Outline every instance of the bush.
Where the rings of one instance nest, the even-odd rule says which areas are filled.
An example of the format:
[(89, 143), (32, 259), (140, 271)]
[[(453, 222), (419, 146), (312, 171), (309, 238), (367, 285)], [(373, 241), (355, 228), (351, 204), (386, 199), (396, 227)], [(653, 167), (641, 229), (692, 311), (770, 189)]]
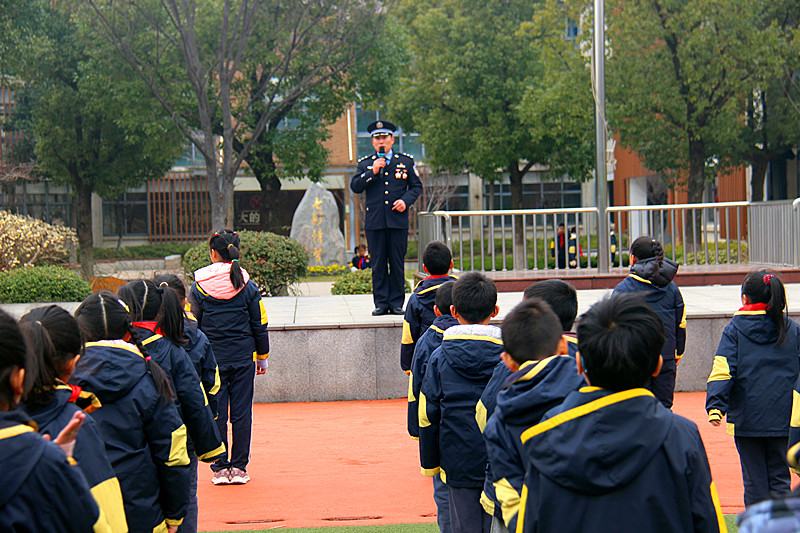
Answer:
[[(306, 275), (309, 259), (308, 254), (301, 244), (287, 237), (265, 232), (242, 231), (238, 232), (240, 238), (241, 252), (240, 265), (249, 273), (250, 277), (258, 286), (264, 296), (278, 296), (286, 293), (288, 285), (297, 282)], [(193, 246), (183, 257), (183, 266), (187, 281), (191, 282), (195, 271), (210, 264), (208, 242)]]
[(96, 260), (140, 259), (145, 259), (162, 258), (171, 255), (183, 255), (195, 245), (191, 243), (170, 243), (168, 244), (160, 244), (133, 246), (124, 246), (118, 249), (114, 247), (110, 248), (95, 248), (93, 252)]
[(0, 211), (0, 271), (6, 271), (18, 267), (25, 266), (44, 265), (67, 261), (69, 257), (69, 250), (78, 245), (74, 229), (48, 224), (32, 217), (15, 215), (5, 211)]
[(80, 302), (92, 293), (91, 285), (80, 277), (77, 273), (58, 266), (43, 266), (39, 267), (23, 267), (0, 273), (0, 303), (57, 302)]
[(350, 267), (347, 265), (331, 265), (327, 266), (316, 266), (308, 267), (308, 277), (323, 276), (337, 276), (345, 273), (350, 271)]
[[(339, 279), (332, 284), (331, 291), (332, 295), (345, 295), (372, 294), (372, 273), (371, 269), (366, 269), (346, 273), (341, 275)], [(411, 287), (407, 279), (405, 281), (405, 293), (411, 293)]]

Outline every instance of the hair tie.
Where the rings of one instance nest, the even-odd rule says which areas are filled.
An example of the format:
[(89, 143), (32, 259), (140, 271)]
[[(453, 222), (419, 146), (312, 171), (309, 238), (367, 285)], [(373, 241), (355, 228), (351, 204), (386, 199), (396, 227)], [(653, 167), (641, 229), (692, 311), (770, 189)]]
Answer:
[(119, 299), (117, 299), (117, 302), (127, 311), (125, 312), (130, 312), (130, 310), (128, 306), (123, 300)]
[(151, 361), (151, 355), (150, 357), (149, 355), (145, 357), (145, 359), (147, 362)]
[(763, 277), (763, 283), (766, 284), (770, 284), (770, 280), (774, 277), (774, 274), (765, 274)]
[(218, 237), (219, 235), (218, 231), (217, 233), (216, 231), (214, 234), (215, 237)]
[(169, 286), (168, 282), (164, 281), (163, 281), (159, 284), (159, 288), (166, 286), (169, 288)]
[(227, 249), (229, 249), (234, 246), (232, 243), (227, 245)]
[(238, 260), (239, 259), (235, 258), (230, 261), (234, 262), (238, 262)]

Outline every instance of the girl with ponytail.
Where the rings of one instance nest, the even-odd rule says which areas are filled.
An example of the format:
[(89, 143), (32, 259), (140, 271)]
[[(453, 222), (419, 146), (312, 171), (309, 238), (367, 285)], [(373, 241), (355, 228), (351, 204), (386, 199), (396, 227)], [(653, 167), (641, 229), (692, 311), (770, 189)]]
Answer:
[(210, 257), (212, 264), (195, 272), (190, 295), (191, 309), (199, 327), (209, 339), (219, 367), (221, 383), (217, 397), (219, 410), (217, 421), (220, 436), (226, 437), (229, 412), (232, 428), (232, 441), (230, 458), (227, 454), (212, 465), (212, 483), (219, 485), (247, 483), (250, 479), (246, 469), (249, 460), (252, 422), (252, 405), (254, 394), (254, 375), (266, 373), (269, 348), (266, 311), (259, 289), (239, 263), (240, 255), (240, 240), (235, 231), (225, 229), (212, 234), (209, 240)]
[(614, 294), (620, 293), (637, 292), (643, 293), (647, 302), (662, 320), (666, 339), (661, 352), (663, 363), (659, 374), (651, 379), (647, 387), (665, 407), (672, 408), (677, 366), (685, 350), (686, 328), (686, 312), (681, 292), (673, 280), (678, 270), (677, 263), (665, 258), (662, 244), (652, 236), (645, 235), (637, 238), (630, 247), (630, 274), (614, 288)]
[(75, 459), (85, 478), (104, 519), (112, 531), (127, 531), (127, 525), (119, 482), (107, 456), (104, 443), (96, 423), (81, 410), (92, 412), (101, 406), (96, 396), (75, 385), (66, 385), (83, 351), (83, 339), (76, 319), (67, 311), (55, 305), (33, 309), (20, 319), (19, 326), (27, 342), (31, 359), (36, 363), (31, 366), (32, 389), (23, 397), (23, 402), (20, 406), (38, 426), (39, 433), (55, 439), (79, 411), (84, 417), (83, 423), (74, 441), (70, 455)]
[(798, 377), (800, 373), (800, 326), (786, 314), (786, 299), (784, 285), (776, 274), (767, 270), (758, 270), (747, 275), (742, 285), (741, 296), (743, 305), (723, 331), (707, 386), (706, 408), (711, 425), (719, 426), (724, 415), (727, 419), (727, 430), (734, 438), (741, 463), (744, 485), (744, 499), (747, 506), (766, 499), (786, 496), (790, 491), (790, 472), (786, 463), (788, 438), (790, 463), (796, 464), (800, 443), (800, 428), (794, 427), (800, 416), (800, 407), (794, 405), (793, 400), (800, 392)]
[(86, 340), (83, 355), (79, 358), (69, 382), (96, 394), (103, 407), (91, 413), (104, 441), (108, 457), (120, 483), (127, 522), (131, 531), (167, 531), (174, 533), (185, 515), (188, 497), (188, 456), (186, 450), (186, 430), (174, 401), (174, 394), (164, 370), (151, 358), (132, 326), (126, 304), (110, 293), (96, 293), (85, 299), (74, 313)]

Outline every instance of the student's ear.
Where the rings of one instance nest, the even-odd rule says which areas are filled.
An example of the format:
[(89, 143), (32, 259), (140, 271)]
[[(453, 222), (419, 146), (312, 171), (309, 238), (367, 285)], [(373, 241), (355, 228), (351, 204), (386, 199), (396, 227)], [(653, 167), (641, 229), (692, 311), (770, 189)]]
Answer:
[(15, 405), (19, 402), (23, 394), (24, 390), (25, 370), (24, 368), (16, 367), (11, 373), (9, 380), (14, 398)]
[(423, 269), (426, 274), (429, 274), (429, 272), (426, 266), (424, 265), (423, 264)]
[(457, 319), (459, 318), (459, 316), (454, 305), (451, 305), (450, 308), (450, 315)]
[(741, 300), (743, 305), (748, 305), (751, 303), (750, 299), (747, 295), (743, 294), (742, 293)]
[(439, 317), (443, 314), (435, 304), (433, 307), (433, 310), (436, 317)]
[(568, 355), (568, 342), (565, 336), (562, 335), (562, 336), (559, 341), (557, 350), (557, 355)]
[(451, 258), (451, 260), (448, 271), (452, 270), (454, 267), (454, 262)]
[(77, 363), (80, 358), (80, 354), (76, 354), (73, 358), (65, 363), (63, 371), (66, 377), (70, 377)]
[(500, 309), (498, 305), (495, 305), (495, 307), (494, 311), (491, 315), (491, 319), (492, 318), (496, 317), (499, 313)]
[(501, 354), (501, 359), (509, 369), (513, 372), (519, 370), (519, 366), (508, 353), (504, 351)]
[(663, 363), (663, 358), (660, 354), (659, 357), (658, 362), (654, 372), (652, 375), (653, 377), (658, 376), (662, 367)]

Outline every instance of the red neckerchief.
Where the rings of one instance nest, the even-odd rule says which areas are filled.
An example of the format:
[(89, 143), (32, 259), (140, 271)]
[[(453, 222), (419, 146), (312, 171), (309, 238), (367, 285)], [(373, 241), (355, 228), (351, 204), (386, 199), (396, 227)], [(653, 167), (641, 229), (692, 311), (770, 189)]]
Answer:
[(71, 388), (71, 394), (68, 401), (71, 403), (73, 403), (78, 400), (83, 389), (79, 386), (70, 384), (66, 384)]
[(364, 262), (366, 258), (367, 257), (359, 257), (359, 269), (363, 269)]
[(425, 279), (424, 277), (425, 280), (436, 279), (450, 276), (449, 274), (446, 274), (442, 275), (428, 275)]
[(146, 329), (150, 331), (159, 335), (164, 336), (163, 331), (157, 327), (157, 321), (141, 321), (139, 322), (134, 322), (131, 324), (135, 327)]
[(753, 304), (749, 304), (745, 305), (738, 310), (740, 311), (765, 311), (769, 309), (769, 305), (764, 303), (755, 303)]

